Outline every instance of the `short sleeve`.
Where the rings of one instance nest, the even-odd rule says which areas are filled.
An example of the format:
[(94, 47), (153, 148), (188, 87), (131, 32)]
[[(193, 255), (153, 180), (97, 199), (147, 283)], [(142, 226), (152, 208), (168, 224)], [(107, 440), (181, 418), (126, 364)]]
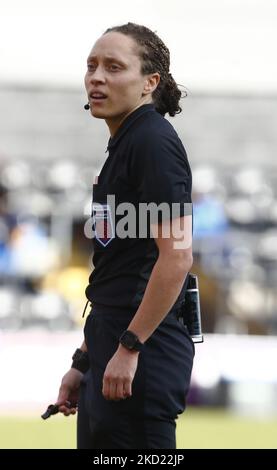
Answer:
[(166, 203), (170, 209), (169, 213), (171, 218), (179, 217), (192, 214), (191, 193), (192, 180), (190, 168), (185, 149), (176, 132), (173, 130), (170, 132), (148, 132), (144, 133), (143, 138), (137, 139), (133, 149), (133, 155), (131, 167), (131, 180), (139, 194), (139, 201), (148, 204), (152, 203), (158, 205)]

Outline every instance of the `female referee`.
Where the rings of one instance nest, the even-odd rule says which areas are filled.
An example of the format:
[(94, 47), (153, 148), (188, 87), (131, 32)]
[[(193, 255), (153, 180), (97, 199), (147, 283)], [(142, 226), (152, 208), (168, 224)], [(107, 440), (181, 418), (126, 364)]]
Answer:
[[(170, 72), (170, 51), (156, 34), (144, 26), (130, 23), (110, 28), (97, 40), (88, 57), (85, 81), (88, 103), (85, 107), (94, 118), (104, 119), (109, 129), (108, 155), (97, 180), (93, 186), (93, 259), (94, 269), (89, 279), (86, 295), (92, 307), (84, 328), (84, 342), (74, 353), (71, 367), (62, 380), (57, 403), (60, 411), (67, 416), (76, 412), (78, 403), (77, 448), (98, 449), (176, 449), (175, 420), (185, 409), (194, 355), (194, 346), (185, 326), (178, 321), (180, 302), (184, 299), (187, 275), (192, 265), (192, 250), (191, 173), (185, 150), (173, 126), (163, 117), (167, 114), (173, 116), (181, 111), (179, 103), (181, 93)], [(150, 224), (142, 222), (141, 209), (151, 205)], [(123, 223), (124, 207), (131, 208), (127, 225)], [(163, 214), (155, 208), (164, 206)]]

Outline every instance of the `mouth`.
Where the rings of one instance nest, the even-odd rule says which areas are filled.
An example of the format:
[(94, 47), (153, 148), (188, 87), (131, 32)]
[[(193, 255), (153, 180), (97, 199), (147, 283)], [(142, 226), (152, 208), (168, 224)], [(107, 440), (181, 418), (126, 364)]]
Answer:
[(89, 95), (90, 100), (93, 102), (100, 102), (106, 99), (107, 97), (108, 96), (104, 94), (99, 92), (94, 92)]

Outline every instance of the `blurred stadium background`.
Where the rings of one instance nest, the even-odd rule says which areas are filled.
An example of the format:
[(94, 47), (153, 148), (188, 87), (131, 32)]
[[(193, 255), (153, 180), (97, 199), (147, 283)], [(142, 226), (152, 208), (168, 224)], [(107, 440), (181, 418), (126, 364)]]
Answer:
[[(194, 232), (194, 271), (199, 277), (203, 328), (205, 342), (197, 347), (187, 411), (178, 423), (178, 444), (180, 448), (209, 448), (277, 447), (277, 367), (277, 301), (277, 174), (276, 153), (277, 95), (266, 91), (212, 91), (203, 87), (202, 91), (190, 89), (183, 103), (183, 113), (172, 120), (186, 148), (193, 172)], [(0, 447), (74, 447), (75, 419), (53, 418), (46, 423), (39, 423), (39, 415), (49, 403), (55, 401), (61, 377), (69, 366), (72, 352), (81, 342), (85, 299), (84, 292), (91, 269), (91, 244), (84, 234), (84, 225), (90, 214), (92, 181), (104, 162), (108, 134), (103, 121), (92, 121), (83, 109), (85, 95), (80, 86), (9, 82), (0, 79), (0, 366), (3, 382), (0, 395)]]

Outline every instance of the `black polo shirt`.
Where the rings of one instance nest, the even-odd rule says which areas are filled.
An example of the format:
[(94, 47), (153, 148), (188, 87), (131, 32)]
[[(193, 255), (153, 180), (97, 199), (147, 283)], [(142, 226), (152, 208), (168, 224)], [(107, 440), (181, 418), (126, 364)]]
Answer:
[[(98, 183), (93, 185), (92, 224), (95, 235), (92, 240), (93, 244), (93, 261), (94, 269), (89, 278), (89, 284), (86, 289), (86, 296), (91, 302), (104, 305), (137, 309), (142, 299), (153, 268), (158, 256), (158, 248), (148, 226), (141, 229), (139, 210), (140, 204), (179, 203), (180, 216), (191, 213), (191, 187), (192, 183), (191, 172), (184, 147), (172, 125), (156, 111), (153, 104), (146, 104), (136, 109), (125, 119), (116, 133), (109, 141), (107, 149), (109, 153), (98, 178)], [(185, 282), (176, 304), (184, 297)], [(175, 217), (173, 209), (167, 217), (171, 218)], [(128, 214), (129, 220), (124, 226), (124, 218)], [(121, 237), (125, 228), (129, 235)], [(117, 229), (121, 220), (121, 232)], [(161, 221), (159, 211), (157, 221)], [(116, 212), (121, 206), (120, 215)], [(128, 209), (132, 204), (132, 211)]]

